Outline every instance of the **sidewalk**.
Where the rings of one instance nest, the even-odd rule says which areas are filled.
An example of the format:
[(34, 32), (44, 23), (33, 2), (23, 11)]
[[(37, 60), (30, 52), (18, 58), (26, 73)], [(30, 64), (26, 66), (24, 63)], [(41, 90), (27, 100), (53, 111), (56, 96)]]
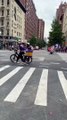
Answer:
[(12, 51), (5, 49), (1, 49), (0, 52), (0, 54), (11, 54), (15, 51), (12, 50)]
[(3, 52), (7, 51), (7, 52), (11, 50), (5, 49), (0, 49), (0, 52)]
[(65, 52), (61, 53), (63, 52), (59, 53), (61, 52), (57, 53), (66, 63), (67, 61), (67, 53), (63, 53)]

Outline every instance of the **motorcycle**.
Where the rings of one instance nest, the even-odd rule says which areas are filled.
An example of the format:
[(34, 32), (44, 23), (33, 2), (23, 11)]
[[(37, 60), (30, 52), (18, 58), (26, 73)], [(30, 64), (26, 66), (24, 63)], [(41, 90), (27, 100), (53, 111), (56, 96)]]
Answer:
[(50, 50), (50, 54), (53, 54), (55, 52), (51, 51)]
[(49, 50), (50, 54), (52, 54), (54, 53), (54, 46), (53, 46), (51, 47), (50, 48), (50, 52)]
[[(28, 64), (30, 64), (32, 61), (32, 52), (27, 52), (24, 54), (22, 54), (22, 58), (21, 62)], [(17, 63), (17, 58), (19, 54), (19, 52), (17, 50), (13, 52), (15, 52), (15, 53), (11, 55), (10, 54), (10, 58), (11, 62), (16, 63)], [(21, 58), (20, 57), (20, 59), (21, 59)]]

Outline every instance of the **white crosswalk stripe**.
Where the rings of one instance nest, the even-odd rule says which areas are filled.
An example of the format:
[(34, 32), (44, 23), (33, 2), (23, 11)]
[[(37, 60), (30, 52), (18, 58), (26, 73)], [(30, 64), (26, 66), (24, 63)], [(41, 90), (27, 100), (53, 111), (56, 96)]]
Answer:
[(46, 69), (44, 69), (42, 73), (39, 85), (36, 97), (35, 102), (34, 104), (43, 106), (47, 106), (47, 86), (48, 74), (48, 70)]
[[(22, 77), (24, 78), (21, 78), (21, 79), (15, 87), (9, 94), (5, 99), (4, 101), (12, 102), (16, 102), (16, 101), (21, 93), (26, 84), (33, 73), (35, 69), (36, 68), (30, 68), (28, 72)], [(16, 95), (16, 93), (17, 93), (17, 94)]]
[(10, 67), (10, 65), (6, 65), (6, 66), (0, 68), (0, 72), (1, 72), (6, 69)]
[[(41, 106), (45, 106), (49, 105), (47, 103), (48, 99), (47, 101), (48, 97), (48, 93), (52, 93), (47, 91), (49, 91), (49, 86), (51, 85), (47, 85), (51, 82), (49, 82), (48, 71), (49, 71), (49, 76), (50, 74), (51, 73), (51, 77), (50, 81), (53, 82), (56, 80), (51, 81), (52, 79), (52, 75), (53, 77), (55, 73), (55, 76), (57, 73), (58, 80), (56, 79), (57, 80), (57, 84), (61, 85), (60, 88), (61, 90), (59, 90), (59, 87), (57, 91), (60, 91), (62, 94), (62, 90), (64, 92), (63, 94), (65, 95), (67, 101), (67, 78), (66, 80), (67, 74), (66, 77), (63, 71), (55, 71), (57, 70), (53, 71), (52, 72), (52, 69), (50, 73), (50, 70), (46, 69), (38, 68), (37, 69), (32, 67), (31, 68), (27, 67), (27, 68), (25, 67), (22, 72), (22, 68), (24, 67), (19, 67), (21, 66), (14, 68), (14, 65), (13, 67), (9, 65), (7, 65), (5, 66), (0, 68), (0, 72), (3, 71), (2, 78), (0, 78), (0, 87), (1, 85), (0, 90), (2, 87), (2, 85), (7, 82), (6, 87), (8, 84), (7, 80), (8, 81), (10, 78), (9, 84), (10, 82), (11, 81), (13, 76), (16, 75), (15, 78), (18, 78), (18, 82), (15, 82), (14, 86), (9, 90), (9, 87), (8, 90), (4, 98), (3, 97), (4, 101), (5, 102), (9, 102), (14, 103), (19, 99), (20, 99), (21, 92), (23, 96), (24, 91), (23, 91), (26, 85), (27, 87), (29, 81), (29, 85), (30, 84), (29, 80), (32, 81), (31, 83), (33, 87), (32, 78), (33, 74), (35, 77), (34, 78), (36, 89), (37, 87), (35, 94), (33, 104), (39, 106), (37, 105)], [(5, 75), (3, 74), (7, 73), (4, 71), (9, 71), (9, 70), (12, 72), (10, 72)], [(53, 84), (54, 85), (53, 83), (51, 87), (53, 88), (50, 88), (50, 90), (54, 88)], [(22, 75), (19, 78), (19, 73)], [(38, 77), (35, 76), (35, 74), (36, 72), (36, 74)], [(40, 75), (37, 74), (41, 73), (40, 74)], [(23, 74), (21, 74), (22, 73), (23, 71)], [(38, 86), (37, 84), (38, 81)], [(11, 84), (10, 87), (12, 86)], [(11, 69), (9, 68), (11, 67)], [(18, 77), (16, 77), (17, 75)], [(1, 94), (1, 90), (0, 92)], [(8, 67), (8, 70), (7, 69)], [(54, 77), (53, 78), (54, 80)], [(12, 82), (11, 83), (12, 85)], [(32, 95), (33, 97), (33, 94)]]
[(58, 76), (62, 87), (66, 98), (67, 100), (67, 81), (62, 71), (58, 71)]
[(6, 75), (2, 78), (0, 80), (0, 87), (2, 85), (7, 81), (14, 75), (21, 69), (24, 67), (18, 67), (16, 68), (12, 71)]

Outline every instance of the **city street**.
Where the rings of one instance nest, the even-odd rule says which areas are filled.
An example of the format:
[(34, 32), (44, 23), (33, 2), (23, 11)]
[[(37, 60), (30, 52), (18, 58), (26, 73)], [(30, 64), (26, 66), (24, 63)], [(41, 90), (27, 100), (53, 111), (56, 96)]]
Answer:
[(17, 64), (11, 63), (10, 59), (10, 55), (14, 52), (12, 51), (4, 50), (0, 50), (0, 120), (67, 120), (67, 53), (55, 53), (51, 55), (50, 53), (45, 50), (35, 50), (33, 53), (33, 62), (29, 65), (21, 64)]
[[(33, 55), (33, 62), (28, 66), (30, 67), (45, 68), (59, 70), (67, 70), (67, 53), (55, 53), (51, 55), (50, 53), (45, 50), (34, 50)], [(14, 65), (19, 66), (23, 65), (25, 67), (28, 65), (22, 64), (13, 64), (10, 60), (10, 55), (14, 53), (14, 51), (2, 50), (0, 50), (0, 64), (3, 65), (10, 64), (8, 65), (16, 66)]]

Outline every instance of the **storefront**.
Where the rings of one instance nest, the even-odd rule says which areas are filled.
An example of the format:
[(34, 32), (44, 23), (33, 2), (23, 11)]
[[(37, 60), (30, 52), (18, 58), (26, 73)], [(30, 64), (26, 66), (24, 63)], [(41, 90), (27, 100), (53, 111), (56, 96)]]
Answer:
[(9, 49), (9, 47), (15, 45), (18, 40), (16, 37), (10, 37), (6, 36), (2, 37), (4, 36), (0, 36), (0, 49)]

